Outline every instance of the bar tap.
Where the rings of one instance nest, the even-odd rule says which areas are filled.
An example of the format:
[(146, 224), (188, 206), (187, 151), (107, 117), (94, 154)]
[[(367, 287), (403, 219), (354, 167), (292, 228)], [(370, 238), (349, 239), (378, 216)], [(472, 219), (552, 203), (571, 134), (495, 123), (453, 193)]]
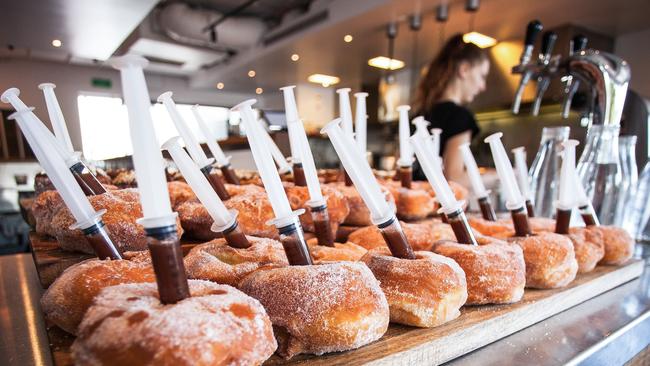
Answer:
[(543, 27), (541, 23), (537, 20), (533, 20), (528, 25), (526, 33), (524, 49), (520, 58), (520, 63), (512, 68), (512, 73), (517, 73), (522, 75), (519, 85), (516, 92), (512, 109), (513, 114), (518, 114), (524, 89), (530, 80), (534, 69), (532, 68), (538, 66), (535, 64), (530, 64), (530, 61), (536, 37)]
[[(562, 117), (566, 119), (569, 115), (573, 97), (574, 97), (579, 87), (580, 83), (579, 79), (574, 79), (572, 75), (567, 75), (565, 81), (565, 86), (564, 90), (565, 96), (562, 106)], [(579, 35), (574, 36), (570, 43), (569, 55), (571, 56), (582, 51), (586, 49), (587, 43), (587, 37), (581, 34), (577, 34)]]
[[(542, 99), (550, 83), (550, 73), (554, 73), (553, 69), (557, 67), (557, 62), (553, 64), (551, 63), (552, 51), (558, 36), (554, 31), (548, 31), (543, 34), (540, 55), (539, 53), (538, 65), (548, 72), (540, 73), (537, 77), (537, 89), (531, 113), (534, 117), (538, 115)], [(560, 58), (556, 58), (556, 61)]]

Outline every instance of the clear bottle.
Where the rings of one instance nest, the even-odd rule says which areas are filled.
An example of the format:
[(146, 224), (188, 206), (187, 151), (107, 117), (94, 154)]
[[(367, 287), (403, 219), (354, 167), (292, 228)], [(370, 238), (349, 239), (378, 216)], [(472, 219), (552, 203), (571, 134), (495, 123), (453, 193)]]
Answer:
[(529, 174), (531, 182), (531, 189), (534, 193), (535, 215), (539, 217), (553, 217), (555, 213), (554, 202), (558, 199), (559, 193), (559, 181), (561, 162), (561, 154), (562, 142), (566, 141), (569, 136), (570, 128), (566, 126), (560, 127), (547, 127), (543, 128), (539, 149), (535, 158), (529, 170)]
[(616, 221), (617, 208), (620, 200), (620, 185), (622, 181), (622, 176), (618, 144), (620, 125), (592, 125), (589, 129), (587, 137), (587, 143), (577, 166), (577, 171), (587, 195), (590, 199), (601, 224), (606, 225), (614, 225)]
[(634, 203), (630, 219), (634, 235), (633, 236), (638, 240), (646, 242), (650, 242), (650, 160), (645, 166), (639, 178), (636, 192), (633, 201)]
[(634, 235), (634, 226), (630, 220), (633, 210), (629, 210), (635, 204), (635, 194), (637, 187), (638, 179), (638, 175), (635, 152), (637, 136), (619, 136), (619, 156), (622, 175), (622, 179), (620, 187), (620, 197), (617, 209), (615, 224), (624, 228), (632, 235)]

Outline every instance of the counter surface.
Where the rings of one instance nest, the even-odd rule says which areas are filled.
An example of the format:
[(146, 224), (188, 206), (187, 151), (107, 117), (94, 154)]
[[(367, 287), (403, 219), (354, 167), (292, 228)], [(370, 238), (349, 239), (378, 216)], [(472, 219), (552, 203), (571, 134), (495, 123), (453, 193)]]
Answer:
[[(477, 365), (528, 364), (545, 365), (589, 363), (615, 365), (624, 363), (650, 344), (650, 272), (646, 263), (646, 270), (639, 279), (629, 282), (548, 319), (450, 362), (451, 365)], [(30, 254), (0, 256), (0, 344), (0, 365), (53, 365), (39, 301), (42, 291)]]

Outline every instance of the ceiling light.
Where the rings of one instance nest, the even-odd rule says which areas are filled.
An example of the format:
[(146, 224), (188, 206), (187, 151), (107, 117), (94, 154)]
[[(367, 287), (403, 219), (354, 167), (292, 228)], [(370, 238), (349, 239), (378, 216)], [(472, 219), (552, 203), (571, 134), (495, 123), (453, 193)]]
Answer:
[(256, 87), (255, 93), (258, 94), (258, 95), (263, 93), (263, 89), (258, 87), (257, 89)]
[(216, 86), (217, 88), (218, 89), (223, 89), (224, 87), (224, 83), (220, 82), (219, 83), (218, 82)]
[(254, 70), (249, 70), (248, 72), (248, 76), (252, 78), (255, 77), (256, 73)]
[(368, 60), (368, 65), (379, 68), (389, 70), (395, 70), (403, 68), (405, 64), (403, 61), (395, 59), (391, 59), (387, 57), (383, 56), (379, 56)]
[(348, 34), (344, 36), (344, 42), (348, 43), (352, 42), (353, 38), (353, 36)]
[(340, 82), (340, 78), (333, 76), (321, 74), (313, 74), (308, 77), (308, 81), (314, 83), (320, 84), (325, 87), (327, 87), (331, 85), (334, 85)]
[(466, 43), (472, 43), (481, 48), (486, 48), (494, 46), (497, 42), (496, 39), (480, 33), (473, 31), (474, 32), (467, 33), (463, 35), (463, 41)]
[(53, 41), (52, 39), (52, 46), (56, 47), (57, 48), (62, 46), (62, 41), (58, 39), (54, 39)]
[(295, 62), (296, 61), (298, 61), (300, 57), (299, 56), (298, 54), (292, 54), (291, 56), (291, 60)]

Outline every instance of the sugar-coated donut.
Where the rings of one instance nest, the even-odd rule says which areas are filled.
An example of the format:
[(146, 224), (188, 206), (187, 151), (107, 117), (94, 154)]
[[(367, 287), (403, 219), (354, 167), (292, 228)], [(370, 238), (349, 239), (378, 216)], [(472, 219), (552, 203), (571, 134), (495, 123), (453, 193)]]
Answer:
[[(492, 221), (486, 220), (480, 217), (470, 217), (468, 220), (470, 226), (481, 234), (498, 238), (505, 239), (515, 235), (515, 231), (511, 218), (506, 218), (500, 219), (497, 221)], [(553, 219), (541, 217), (531, 217), (533, 218), (528, 218), (529, 226), (532, 232), (536, 233), (541, 232), (554, 232), (556, 223)]]
[(477, 236), (478, 246), (465, 244), (449, 241), (441, 241), (435, 244), (432, 250), (436, 253), (454, 259), (466, 274), (468, 297), (466, 304), (470, 305), (493, 304), (504, 304), (517, 302), (523, 297), (526, 280), (526, 269), (522, 250), (519, 246), (510, 244), (496, 239)]
[[(415, 251), (428, 251), (437, 240), (455, 240), (456, 238), (450, 225), (439, 222), (423, 223), (408, 223), (400, 221), (400, 224), (409, 243)], [(379, 229), (375, 225), (357, 229), (349, 235), (348, 241), (352, 242), (369, 250), (380, 247), (387, 248), (386, 243)]]
[(188, 284), (192, 296), (173, 304), (162, 305), (158, 297), (156, 283), (118, 285), (104, 289), (98, 296), (81, 323), (78, 336), (71, 348), (75, 364), (90, 365), (251, 365), (260, 364), (272, 355), (277, 346), (270, 321), (263, 308), (258, 301), (229, 286), (216, 284), (208, 281), (192, 280)]
[(526, 266), (526, 287), (543, 289), (563, 287), (567, 285), (575, 279), (577, 273), (578, 267), (572, 242), (565, 236), (558, 234), (546, 232), (542, 232), (535, 235), (524, 237), (512, 237), (507, 240), (519, 245), (523, 249), (523, 253)]
[(412, 182), (412, 188), (408, 189), (401, 186), (401, 182), (389, 180), (381, 180), (380, 184), (390, 191), (395, 200), (396, 208), (396, 213), (399, 218), (406, 220), (414, 220), (426, 218), (434, 212), (435, 201), (433, 197), (427, 190), (423, 189), (423, 182)]
[[(339, 226), (343, 222), (350, 212), (348, 202), (343, 194), (338, 190), (324, 185), (321, 190), (327, 205), (328, 213), (332, 235), (336, 235), (337, 230)], [(297, 186), (285, 182), (284, 187), (292, 210), (304, 209), (305, 211), (299, 218), (304, 231), (311, 232), (315, 231), (310, 207), (307, 203), (310, 199), (309, 193), (307, 187)]]
[(273, 323), (278, 346), (278, 355), (288, 358), (301, 353), (321, 354), (354, 349), (370, 343), (378, 339), (386, 332), (389, 321), (389, 308), (378, 282), (365, 264), (358, 262), (338, 262), (307, 266), (293, 266), (258, 270), (243, 279), (239, 286), (242, 291), (257, 299), (263, 304)]
[[(342, 193), (346, 200), (349, 208), (349, 214), (345, 217), (344, 224), (355, 226), (366, 226), (373, 225), (371, 218), (370, 212), (360, 195), (354, 186), (347, 186), (341, 182), (340, 182), (323, 185), (323, 186), (337, 190)], [(388, 189), (382, 188), (382, 192), (384, 192), (390, 205), (393, 205), (396, 201)]]
[(251, 245), (247, 248), (234, 248), (227, 245), (225, 239), (216, 239), (210, 242), (198, 245), (191, 250), (184, 258), (185, 267), (189, 278), (207, 280), (218, 283), (236, 286), (243, 277), (260, 268), (267, 266), (287, 266), (288, 262), (282, 244), (272, 239), (246, 236)]
[[(147, 252), (141, 252), (130, 260), (126, 259), (120, 260), (103, 260), (93, 259), (82, 262), (69, 267), (52, 283), (41, 298), (41, 307), (46, 319), (50, 321), (68, 333), (76, 334), (78, 326), (87, 310), (98, 293), (104, 288), (115, 285), (128, 283), (155, 282), (155, 277)], [(131, 253), (125, 253), (124, 258), (131, 258)]]
[(459, 308), (467, 301), (467, 286), (465, 274), (458, 264), (452, 259), (431, 252), (421, 251), (415, 252), (416, 259), (405, 259), (393, 257), (387, 249), (378, 248), (369, 251), (362, 259), (372, 271), (379, 282), (389, 304), (391, 322), (420, 327), (433, 327), (457, 318), (460, 314)]
[[(99, 195), (89, 196), (88, 199), (95, 210), (105, 209), (106, 213), (101, 217), (114, 244), (120, 252), (147, 250), (147, 241), (144, 228), (135, 221), (143, 216), (137, 189), (112, 190)], [(37, 232), (55, 237), (62, 250), (69, 251), (75, 251), (94, 254), (92, 247), (81, 230), (69, 228), (77, 221), (65, 205), (57, 191), (46, 191), (37, 198), (32, 207), (33, 213), (36, 220), (36, 228)], [(177, 218), (177, 229), (179, 237), (184, 233)]]
[(588, 228), (591, 230), (596, 230), (601, 232), (603, 236), (604, 249), (605, 253), (599, 264), (612, 265), (620, 265), (628, 261), (633, 256), (634, 252), (635, 241), (629, 234), (627, 231), (619, 227), (611, 226), (593, 226)]
[(568, 237), (572, 241), (578, 266), (578, 273), (586, 273), (592, 271), (600, 260), (604, 257), (605, 251), (603, 240), (603, 233), (599, 230), (592, 230), (586, 227), (574, 227), (569, 229)]
[(345, 261), (358, 261), (366, 254), (367, 250), (364, 248), (352, 242), (340, 243), (334, 243), (334, 247), (324, 246), (317, 244), (318, 238), (314, 238), (307, 241), (312, 258), (318, 263), (326, 262)]

